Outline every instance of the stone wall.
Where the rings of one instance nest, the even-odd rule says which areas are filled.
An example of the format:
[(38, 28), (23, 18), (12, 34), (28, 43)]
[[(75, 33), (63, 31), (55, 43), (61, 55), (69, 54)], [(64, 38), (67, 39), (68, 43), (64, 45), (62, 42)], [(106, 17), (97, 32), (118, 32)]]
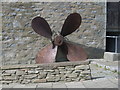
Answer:
[(102, 58), (105, 47), (105, 2), (36, 2), (38, 3), (32, 2), (23, 2), (25, 3), (19, 2), (13, 2), (9, 3), (5, 2), (3, 3), (2, 4), (2, 51), (2, 60), (3, 65), (7, 65), (12, 64), (10, 65), (17, 64), (34, 64), (35, 62), (35, 58), (38, 51), (46, 45), (50, 43), (50, 41), (43, 37), (35, 33), (31, 27), (31, 21), (34, 17), (39, 16), (45, 18), (48, 22), (52, 30), (56, 31), (60, 31), (65, 20), (67, 16), (71, 13), (76, 12), (81, 14), (82, 18), (82, 23), (80, 27), (75, 32), (70, 35), (67, 36), (68, 39), (73, 42), (81, 45), (82, 48), (83, 46), (88, 54), (89, 58)]
[(86, 80), (90, 80), (91, 78), (91, 74), (89, 65), (90, 61), (86, 61), (82, 62), (66, 62), (68, 63), (64, 62), (48, 64), (39, 64), (23, 65), (17, 65), (7, 66), (9, 65), (1, 67), (2, 77), (1, 79), (3, 84), (18, 83), (24, 84), (33, 83), (38, 83), (55, 82), (66, 82), (75, 81)]

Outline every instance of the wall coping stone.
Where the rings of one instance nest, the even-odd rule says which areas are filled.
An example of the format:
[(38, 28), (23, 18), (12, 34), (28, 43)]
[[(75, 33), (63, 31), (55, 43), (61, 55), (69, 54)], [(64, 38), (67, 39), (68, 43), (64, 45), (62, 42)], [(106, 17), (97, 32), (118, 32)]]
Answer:
[(0, 67), (1, 70), (7, 70), (10, 69), (8, 70), (13, 69), (17, 69), (30, 68), (37, 68), (38, 67), (44, 69), (42, 68), (47, 69), (52, 69), (58, 67), (66, 66), (70, 66), (73, 65), (71, 66), (80, 65), (86, 65), (90, 64), (90, 60), (85, 60), (87, 61), (81, 61), (67, 62), (59, 62), (55, 63), (57, 62), (53, 63), (49, 63), (39, 64), (31, 64), (21, 65), (23, 64), (15, 65), (5, 65)]

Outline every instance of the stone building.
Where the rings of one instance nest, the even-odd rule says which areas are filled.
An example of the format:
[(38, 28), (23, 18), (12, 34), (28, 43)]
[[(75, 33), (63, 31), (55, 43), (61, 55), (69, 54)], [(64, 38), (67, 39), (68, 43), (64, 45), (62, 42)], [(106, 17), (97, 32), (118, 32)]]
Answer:
[[(67, 36), (68, 40), (73, 42), (79, 44), (84, 48), (87, 53), (89, 58), (103, 58), (104, 52), (106, 51), (106, 3), (104, 2), (22, 2), (12, 2), (8, 3), (3, 1), (2, 6), (2, 61), (3, 65), (14, 64), (30, 64), (35, 63), (35, 58), (38, 51), (45, 46), (50, 43), (50, 41), (34, 32), (34, 31), (31, 27), (31, 21), (34, 17), (39, 16), (40, 16), (46, 19), (50, 26), (52, 30), (56, 31), (60, 31), (65, 20), (67, 16), (71, 13), (75, 12), (79, 13), (82, 17), (82, 23), (80, 27), (73, 33), (72, 34)], [(107, 27), (108, 31), (107, 34), (109, 34), (112, 32), (109, 32), (111, 27)], [(118, 27), (115, 31), (119, 32), (120, 34)], [(108, 45), (107, 45), (108, 48), (110, 46)]]

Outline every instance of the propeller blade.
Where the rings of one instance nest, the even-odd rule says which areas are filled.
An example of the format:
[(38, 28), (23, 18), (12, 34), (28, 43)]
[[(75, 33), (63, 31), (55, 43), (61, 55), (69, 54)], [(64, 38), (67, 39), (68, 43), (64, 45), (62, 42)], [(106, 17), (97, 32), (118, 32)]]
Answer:
[(70, 14), (67, 18), (64, 23), (61, 31), (61, 35), (64, 36), (71, 34), (73, 32), (78, 28), (79, 28), (79, 27), (81, 23), (81, 19), (82, 19), (80, 15), (81, 14), (75, 13), (71, 13), (73, 14)]
[(41, 17), (35, 17), (32, 21), (32, 27), (36, 33), (37, 33), (47, 38), (51, 39), (52, 33), (49, 25), (45, 19)]
[(58, 50), (56, 56), (56, 62), (60, 62), (69, 61), (67, 58), (67, 52), (68, 54), (67, 49), (67, 48), (65, 44), (64, 43), (60, 46), (58, 46)]
[(38, 64), (39, 63), (51, 63), (55, 62), (56, 52), (57, 54), (57, 49), (58, 47), (57, 46), (53, 48), (53, 45), (51, 44), (47, 46), (38, 52), (36, 59), (36, 63)]
[(63, 42), (66, 44), (67, 48), (67, 53), (68, 51), (67, 56), (68, 60), (73, 61), (82, 61), (87, 59), (87, 55), (83, 48), (82, 49), (79, 45), (71, 43), (72, 42)]

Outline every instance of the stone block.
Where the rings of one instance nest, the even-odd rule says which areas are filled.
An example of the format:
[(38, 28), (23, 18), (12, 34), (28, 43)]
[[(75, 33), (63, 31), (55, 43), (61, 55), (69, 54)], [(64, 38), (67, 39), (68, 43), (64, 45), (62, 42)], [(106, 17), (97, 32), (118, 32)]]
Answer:
[(19, 71), (16, 71), (16, 75), (24, 75), (25, 73), (25, 72), (21, 70), (17, 70)]
[(13, 82), (14, 81), (2, 81), (2, 84), (9, 84)]
[(64, 69), (66, 67), (58, 67), (58, 69)]
[(73, 71), (73, 73), (81, 73), (83, 71), (81, 70), (77, 70)]
[(15, 74), (16, 72), (16, 70), (6, 70), (5, 72), (9, 74)]
[(6, 80), (15, 80), (19, 77), (15, 76), (4, 76), (3, 79)]
[(76, 69), (75, 68), (71, 68), (68, 67), (64, 68), (68, 71), (72, 71)]
[(76, 70), (85, 70), (89, 69), (89, 65), (78, 65), (80, 66), (76, 66), (75, 69)]
[(84, 75), (90, 75), (90, 70), (86, 70), (88, 71), (82, 71), (81, 74)]
[(39, 72), (40, 71), (30, 70), (29, 69), (28, 74), (38, 74)]
[(72, 71), (66, 71), (66, 74), (68, 74), (72, 73)]
[(39, 75), (33, 74), (29, 75), (24, 75), (24, 78), (28, 79), (32, 79), (37, 77)]
[(1, 75), (3, 76), (11, 76), (11, 74), (5, 73), (3, 74)]
[(33, 79), (32, 82), (35, 83), (44, 83), (48, 80), (44, 79)]
[(64, 74), (68, 71), (60, 71), (60, 74), (64, 73), (62, 74)]
[(41, 79), (46, 77), (47, 75), (48, 74), (43, 74), (45, 73), (38, 75), (38, 78)]
[(50, 82), (54, 82), (55, 81), (55, 77), (51, 76), (52, 77), (46, 77), (47, 81)]
[(104, 60), (109, 61), (120, 61), (120, 53), (109, 52), (105, 52), (104, 55)]
[(71, 78), (76, 78), (78, 75), (78, 73), (73, 73), (71, 74), (67, 74), (64, 76)]
[(27, 84), (31, 82), (31, 80), (27, 80), (25, 79), (20, 83), (25, 84)]
[(43, 70), (46, 72), (54, 72), (54, 70)]
[(58, 75), (55, 76), (55, 80), (56, 82), (60, 81), (60, 78), (62, 78)]

